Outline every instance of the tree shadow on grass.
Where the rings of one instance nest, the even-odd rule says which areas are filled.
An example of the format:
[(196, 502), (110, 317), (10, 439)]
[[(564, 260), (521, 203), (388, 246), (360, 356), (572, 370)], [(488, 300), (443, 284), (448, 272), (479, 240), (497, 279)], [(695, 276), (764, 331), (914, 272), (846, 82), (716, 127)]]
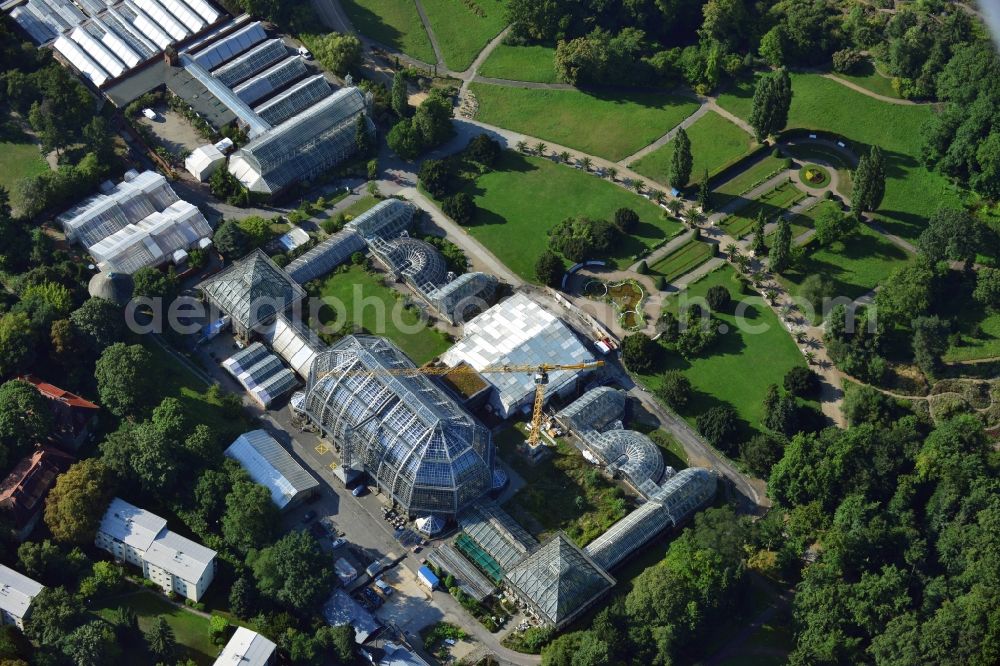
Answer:
[(382, 17), (353, 0), (342, 0), (342, 5), (351, 22), (364, 35), (400, 52), (404, 51), (403, 43), (404, 33), (383, 21)]

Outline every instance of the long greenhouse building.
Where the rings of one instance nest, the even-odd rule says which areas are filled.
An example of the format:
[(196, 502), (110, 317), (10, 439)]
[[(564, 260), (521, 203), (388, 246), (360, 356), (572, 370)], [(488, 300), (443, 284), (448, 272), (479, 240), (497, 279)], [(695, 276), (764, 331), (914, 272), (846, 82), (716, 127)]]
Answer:
[(493, 485), (494, 450), (490, 432), (428, 377), (415, 372), (415, 364), (388, 340), (374, 336), (354, 335), (345, 337), (316, 357), (309, 376), (304, 408), (311, 421), (340, 448), (344, 469), (364, 472), (409, 515), (451, 517), (489, 492)]

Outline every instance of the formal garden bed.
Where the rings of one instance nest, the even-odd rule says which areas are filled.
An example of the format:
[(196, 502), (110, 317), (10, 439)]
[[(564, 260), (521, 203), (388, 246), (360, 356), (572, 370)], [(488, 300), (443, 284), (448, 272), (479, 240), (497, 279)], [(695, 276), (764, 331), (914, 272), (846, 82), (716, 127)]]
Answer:
[(642, 286), (635, 280), (627, 280), (608, 284), (597, 279), (593, 279), (587, 283), (584, 289), (586, 295), (591, 298), (611, 303), (614, 307), (618, 318), (618, 323), (624, 330), (633, 331), (642, 329), (645, 324), (643, 305), (646, 299), (646, 293)]
[(807, 164), (799, 169), (799, 176), (803, 184), (809, 187), (819, 189), (827, 186), (831, 180), (828, 172), (825, 168), (815, 164)]

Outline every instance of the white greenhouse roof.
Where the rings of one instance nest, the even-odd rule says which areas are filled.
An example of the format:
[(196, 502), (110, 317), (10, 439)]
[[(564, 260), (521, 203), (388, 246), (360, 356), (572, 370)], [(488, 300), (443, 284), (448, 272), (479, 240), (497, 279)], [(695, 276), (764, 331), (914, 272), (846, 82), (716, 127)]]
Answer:
[(304, 379), (308, 378), (309, 372), (317, 354), (327, 347), (312, 331), (303, 325), (294, 323), (281, 313), (276, 318), (274, 324), (261, 332), (263, 338), (275, 353), (287, 362), (296, 373)]
[(275, 505), (281, 510), (302, 493), (310, 491), (320, 486), (318, 481), (293, 459), (291, 455), (272, 437), (265, 430), (256, 430), (241, 434), (225, 452), (226, 456), (238, 461), (255, 482), (268, 488)]
[(249, 24), (227, 36), (193, 53), (192, 57), (200, 66), (206, 69), (211, 69), (247, 50), (265, 39), (267, 35), (261, 22), (257, 21)]
[(17, 618), (24, 618), (34, 597), (40, 593), (44, 586), (37, 582), (4, 565), (0, 565), (0, 609)]
[(275, 240), (282, 248), (286, 252), (297, 248), (307, 243), (310, 238), (308, 233), (300, 227), (293, 227), (287, 232)]
[(199, 147), (192, 151), (189, 156), (185, 159), (185, 169), (197, 178), (201, 179), (205, 176), (213, 171), (225, 162), (225, 157), (220, 150), (210, 143)]
[[(441, 360), (452, 368), (464, 361), (478, 371), (490, 366), (505, 365), (570, 364), (590, 362), (595, 359), (568, 326), (547, 310), (523, 293), (518, 293), (485, 311), (466, 324), (463, 338), (441, 356)], [(497, 404), (505, 417), (533, 396), (535, 389), (532, 373), (490, 373), (483, 376), (497, 389)], [(578, 371), (564, 371), (549, 372), (548, 390), (551, 396), (577, 377)]]
[(195, 246), (200, 239), (211, 236), (211, 227), (198, 208), (186, 201), (176, 201), (161, 212), (155, 212), (136, 223), (128, 225), (89, 248), (90, 253), (103, 269), (130, 274), (143, 267), (156, 265), (170, 260), (176, 252)]
[(97, 86), (103, 85), (109, 78), (108, 72), (102, 68), (98, 62), (84, 51), (79, 45), (64, 35), (60, 35), (54, 42), (53, 47), (57, 51), (72, 65)]
[(245, 627), (238, 627), (226, 645), (221, 653), (213, 663), (213, 666), (266, 666), (271, 663), (271, 659), (276, 649), (276, 644), (260, 634)]

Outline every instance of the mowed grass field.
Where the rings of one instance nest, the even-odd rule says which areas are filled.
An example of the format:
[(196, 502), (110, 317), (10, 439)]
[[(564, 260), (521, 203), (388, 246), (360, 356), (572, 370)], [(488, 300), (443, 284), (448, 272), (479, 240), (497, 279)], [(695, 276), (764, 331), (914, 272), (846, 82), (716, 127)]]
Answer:
[(156, 385), (159, 391), (157, 403), (164, 398), (171, 397), (178, 399), (183, 406), (185, 415), (195, 424), (204, 424), (213, 428), (223, 440), (231, 436), (235, 437), (246, 430), (247, 423), (228, 419), (218, 408), (220, 403), (208, 394), (208, 384), (182, 364), (173, 356), (146, 336), (142, 341), (143, 347), (151, 354), (152, 362), (148, 372), (157, 379)]
[(650, 273), (660, 275), (669, 282), (673, 281), (709, 260), (715, 254), (715, 246), (703, 241), (691, 239), (676, 249), (671, 253), (650, 267)]
[[(333, 299), (337, 306), (326, 306), (321, 310), (320, 319), (324, 325), (337, 326), (347, 323), (349, 329), (340, 329), (346, 333), (350, 332), (350, 324), (360, 326), (365, 332), (389, 338), (419, 366), (445, 351), (451, 344), (441, 332), (420, 322), (420, 316), (412, 310), (403, 308), (402, 300), (396, 299), (396, 292), (382, 284), (381, 280), (359, 266), (351, 266), (346, 272), (335, 272), (324, 279), (321, 288), (321, 297)], [(346, 322), (338, 319), (346, 314)]]
[(549, 160), (506, 151), (493, 170), (466, 184), (464, 190), (474, 197), (478, 208), (476, 216), (468, 231), (487, 247), (509, 268), (528, 281), (535, 281), (534, 264), (548, 246), (548, 231), (567, 217), (589, 216), (593, 218), (611, 220), (616, 209), (623, 207), (631, 208), (639, 214), (640, 222), (635, 232), (619, 242), (613, 255), (606, 258), (618, 269), (634, 262), (633, 256), (675, 234), (682, 228), (679, 222), (665, 219), (661, 209), (647, 200), (607, 181), (568, 166), (556, 164)]
[[(176, 657), (181, 660), (190, 659), (200, 665), (212, 665), (222, 648), (211, 643), (209, 635), (209, 619), (183, 608), (170, 603), (155, 592), (144, 590), (103, 603), (95, 612), (99, 616), (110, 620), (112, 610), (121, 607), (131, 608), (137, 615), (140, 630), (148, 631), (157, 617), (163, 617), (174, 633), (178, 648)], [(144, 651), (143, 655), (130, 653), (126, 662), (132, 664), (155, 664), (158, 660)]]
[[(700, 182), (706, 169), (711, 177), (746, 154), (750, 148), (753, 139), (745, 131), (713, 111), (709, 111), (690, 126), (686, 131), (691, 142), (692, 154), (694, 160), (690, 183)], [(673, 140), (666, 145), (630, 164), (630, 168), (647, 177), (665, 184), (668, 178), (675, 145)]]
[(865, 60), (856, 67), (855, 71), (849, 74), (835, 73), (837, 77), (844, 79), (882, 96), (898, 99), (902, 99), (892, 86), (892, 79), (880, 74), (871, 60)]
[(735, 304), (744, 303), (741, 328), (733, 311), (715, 314), (729, 329), (703, 357), (687, 360), (672, 350), (664, 349), (661, 362), (654, 373), (642, 376), (644, 383), (653, 391), (659, 386), (661, 375), (668, 370), (680, 370), (690, 381), (694, 390), (689, 403), (681, 415), (693, 424), (697, 416), (713, 406), (728, 402), (751, 427), (757, 427), (763, 416), (763, 399), (768, 386), (772, 384), (781, 385), (784, 376), (792, 367), (805, 366), (805, 361), (795, 344), (776, 316), (759, 295), (738, 293), (738, 285), (733, 279), (733, 269), (726, 265), (693, 283), (684, 291), (666, 302), (666, 309), (676, 313), (683, 298), (702, 297), (713, 285), (723, 285), (729, 289)]
[(810, 275), (818, 274), (829, 279), (833, 285), (833, 296), (845, 296), (853, 300), (866, 293), (885, 280), (891, 272), (909, 260), (911, 256), (863, 223), (845, 240), (835, 242), (828, 247), (818, 247), (815, 241), (808, 242), (804, 247), (806, 258), (800, 270), (786, 272), (778, 278), (790, 293), (797, 297), (802, 281)]
[[(783, 167), (783, 160), (767, 155), (734, 177), (719, 184), (712, 190), (711, 197), (712, 209), (720, 210), (749, 190), (781, 171)], [(750, 200), (743, 204), (748, 205)]]
[(740, 209), (738, 213), (727, 217), (722, 221), (721, 225), (725, 231), (733, 237), (739, 239), (751, 232), (759, 213), (763, 211), (766, 220), (771, 223), (797, 203), (809, 196), (800, 190), (791, 182), (785, 182), (754, 200), (748, 205)]
[(475, 58), (491, 39), (501, 32), (506, 24), (504, 16), (504, 2), (500, 0), (476, 0), (475, 5), (483, 12), (484, 16), (479, 16), (460, 0), (420, 0), (448, 68), (455, 71), (463, 71), (471, 65)]
[(471, 89), (478, 101), (478, 120), (614, 161), (621, 160), (656, 140), (697, 109), (698, 104), (690, 99), (660, 92), (632, 92), (594, 93), (575, 90), (538, 90), (473, 83)]
[(436, 57), (429, 38), (423, 26), (413, 0), (341, 0), (341, 5), (356, 29), (368, 37), (419, 60), (431, 64), (436, 63)]
[(21, 203), (17, 200), (16, 186), (23, 179), (35, 176), (50, 170), (37, 145), (30, 136), (24, 133), (13, 120), (9, 119), (0, 126), (0, 186), (7, 190), (11, 195), (12, 205), (16, 210)]
[[(887, 169), (886, 195), (877, 213), (891, 232), (911, 240), (916, 239), (925, 226), (928, 216), (942, 206), (960, 207), (962, 193), (944, 177), (923, 167), (920, 160), (923, 137), (922, 126), (935, 112), (929, 105), (895, 105), (876, 100), (817, 74), (792, 74), (793, 98), (787, 127), (825, 130), (836, 133), (855, 143), (855, 149), (867, 150), (866, 145), (879, 145), (886, 157)], [(745, 81), (717, 99), (722, 107), (743, 118), (749, 117), (754, 83)]]
[(537, 45), (515, 46), (500, 44), (477, 71), (482, 77), (544, 83), (556, 83), (557, 79), (554, 64), (555, 48), (551, 46)]
[(807, 209), (793, 216), (790, 220), (790, 226), (793, 240), (811, 229), (814, 229), (816, 220), (827, 210), (831, 209), (839, 211), (843, 210), (842, 205), (836, 201), (828, 200), (820, 200), (819, 202)]

